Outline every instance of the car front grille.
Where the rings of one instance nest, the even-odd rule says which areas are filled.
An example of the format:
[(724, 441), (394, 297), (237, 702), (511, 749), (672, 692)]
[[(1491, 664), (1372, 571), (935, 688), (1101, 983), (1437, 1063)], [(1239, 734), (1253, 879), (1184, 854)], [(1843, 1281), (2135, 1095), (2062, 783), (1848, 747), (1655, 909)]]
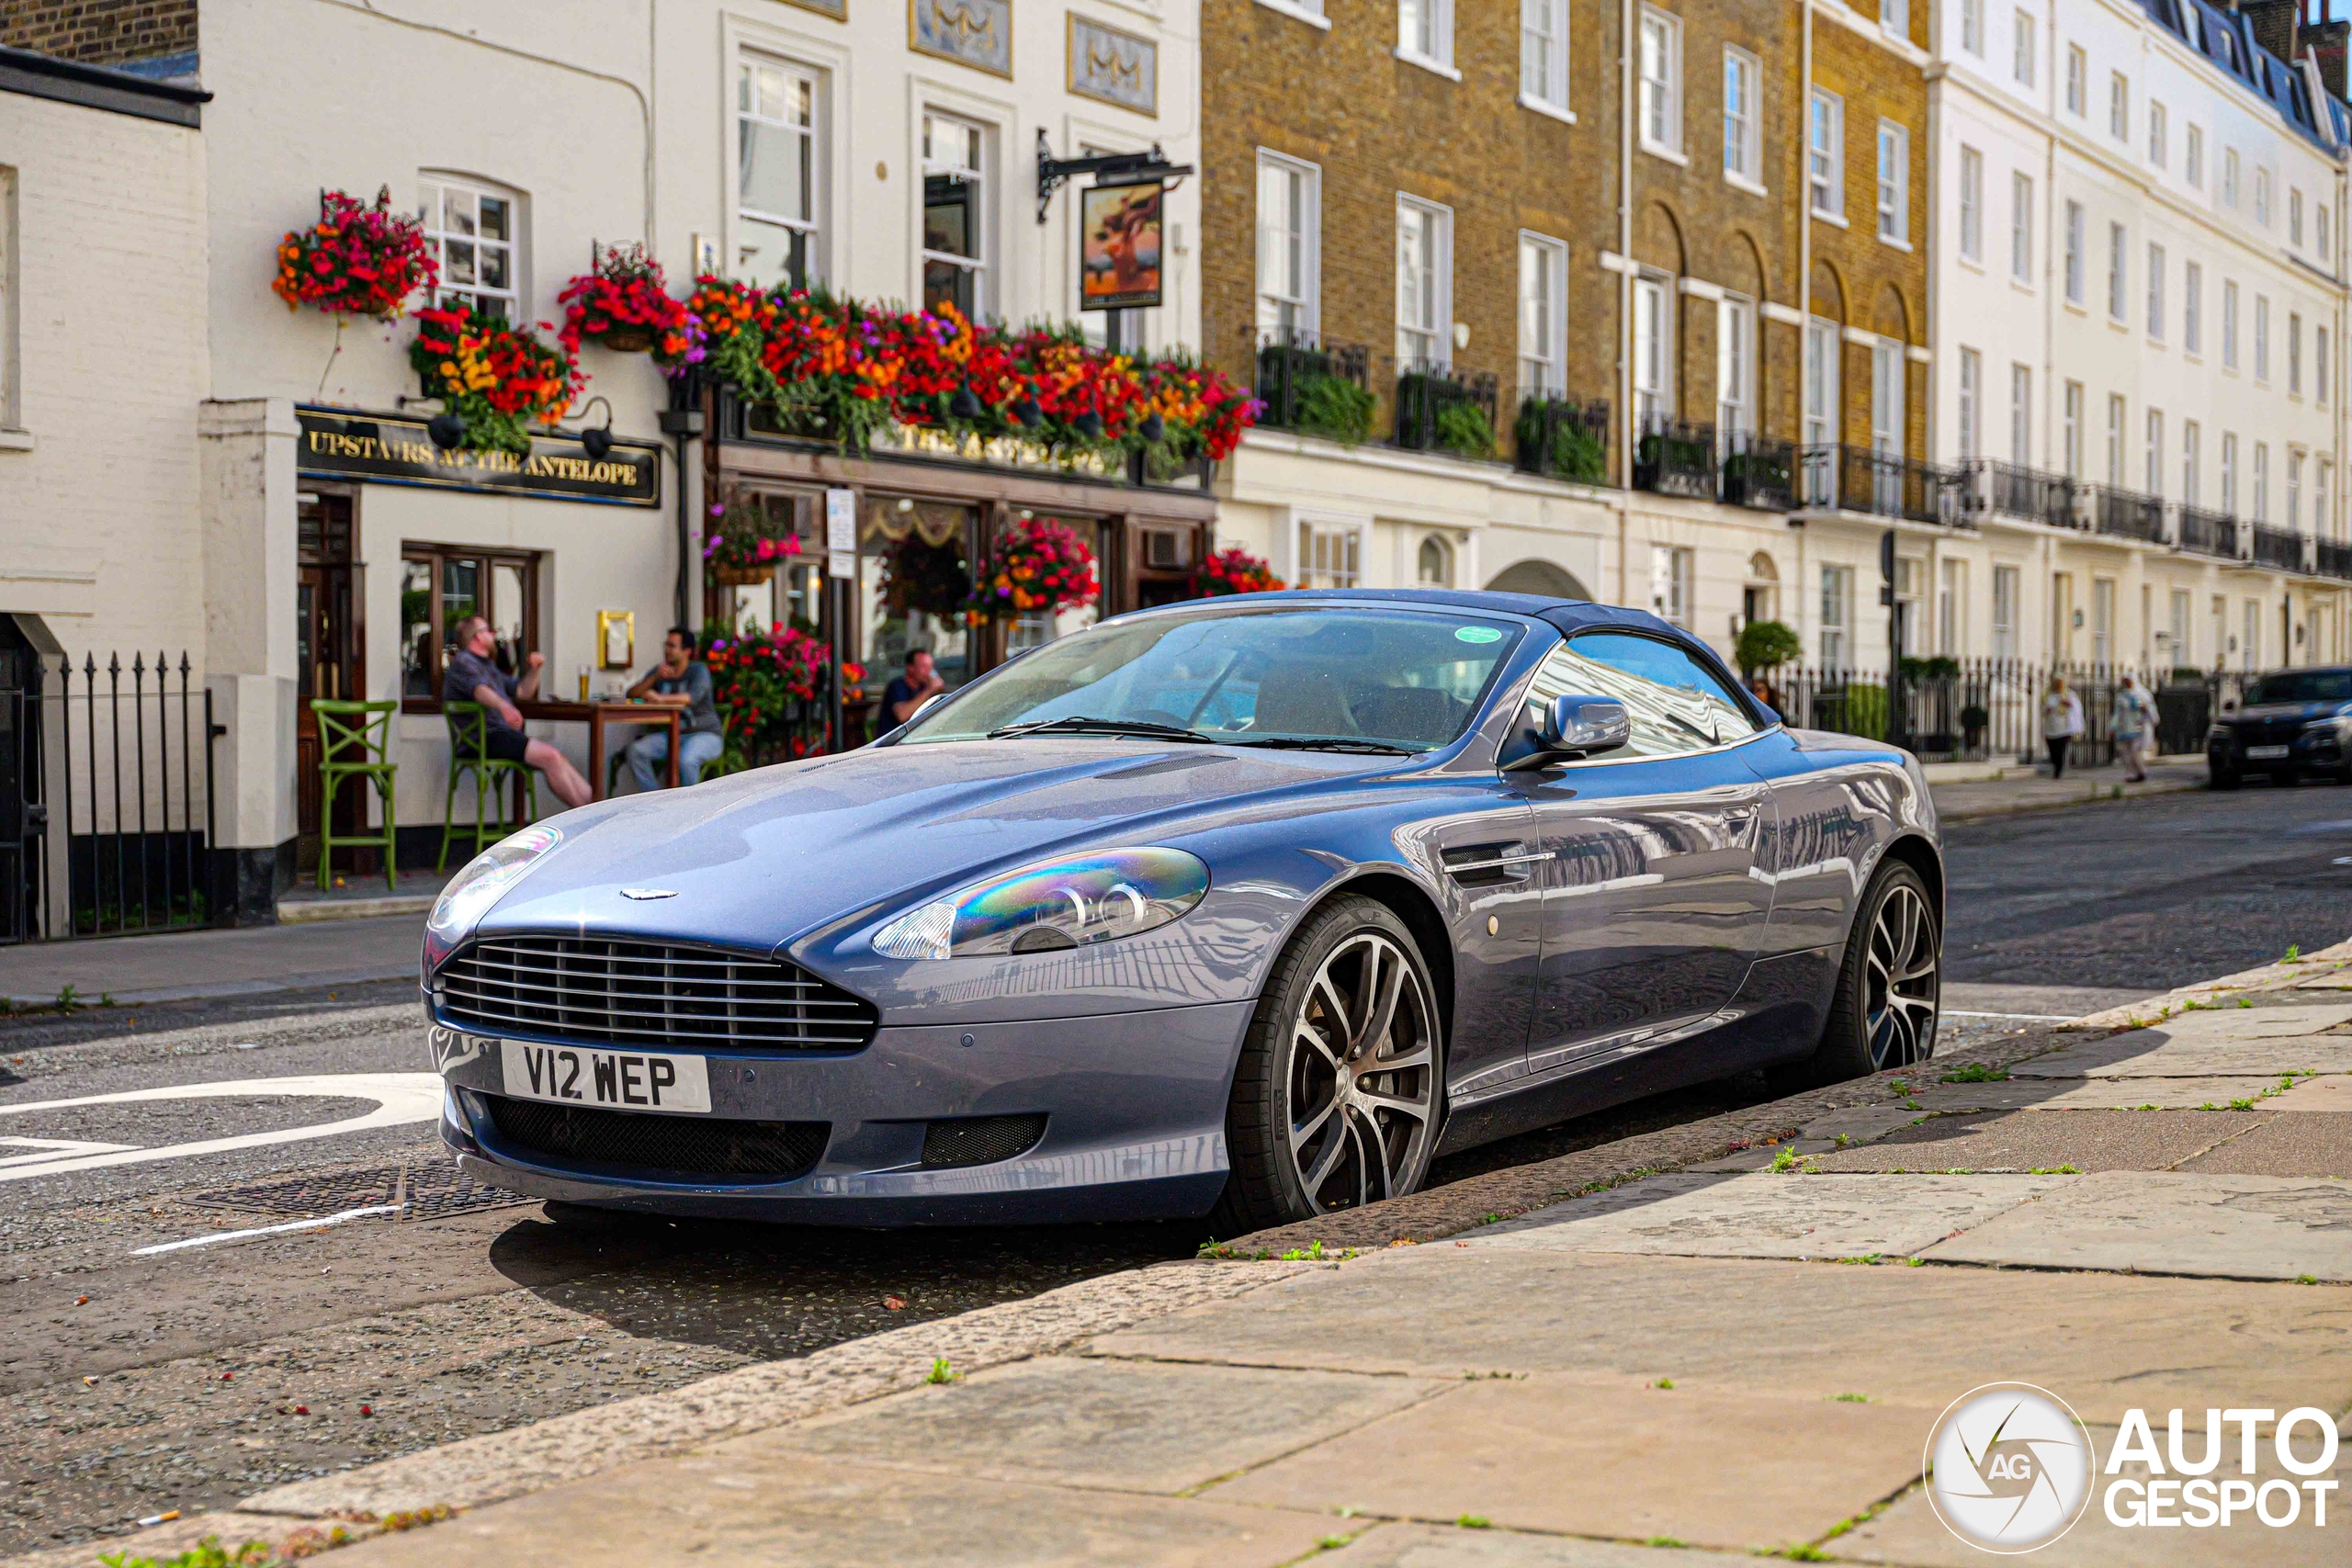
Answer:
[(751, 1122), (638, 1113), (555, 1104), (482, 1094), (500, 1139), (513, 1148), (556, 1163), (620, 1168), (646, 1173), (783, 1180), (802, 1175), (815, 1165), (827, 1145), (831, 1123), (820, 1122)]
[(469, 944), (447, 962), (434, 977), (440, 1014), (448, 1025), (492, 1033), (519, 1032), (587, 1043), (720, 1051), (756, 1048), (823, 1051), (861, 1048), (871, 1042), (878, 1018), (871, 1005), (793, 964), (701, 947), (604, 938), (534, 935), (484, 939)]
[(2242, 721), (2236, 728), (2240, 743), (2245, 746), (2290, 744), (2299, 737), (2305, 722), (2300, 717)]
[(1027, 1152), (1042, 1139), (1047, 1120), (1045, 1112), (932, 1121), (927, 1124), (921, 1161), (923, 1169), (956, 1168), (997, 1163)]

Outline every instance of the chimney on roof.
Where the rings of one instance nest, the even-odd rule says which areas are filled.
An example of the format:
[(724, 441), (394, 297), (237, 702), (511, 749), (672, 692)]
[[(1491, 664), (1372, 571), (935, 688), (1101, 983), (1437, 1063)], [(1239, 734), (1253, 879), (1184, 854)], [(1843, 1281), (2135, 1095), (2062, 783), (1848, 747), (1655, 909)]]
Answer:
[(2296, 39), (2302, 0), (2241, 0), (2236, 8), (2247, 18), (2256, 44), (2283, 62), (2291, 62), (2297, 54)]

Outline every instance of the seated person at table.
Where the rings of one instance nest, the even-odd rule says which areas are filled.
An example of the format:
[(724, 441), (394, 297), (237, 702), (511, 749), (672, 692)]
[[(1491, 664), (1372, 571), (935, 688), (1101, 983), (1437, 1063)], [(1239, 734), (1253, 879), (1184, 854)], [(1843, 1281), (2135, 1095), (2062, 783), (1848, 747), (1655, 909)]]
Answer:
[(927, 703), (944, 690), (944, 681), (937, 672), (933, 653), (919, 647), (909, 651), (905, 658), (903, 676), (896, 677), (888, 683), (883, 702), (885, 729), (907, 723)]
[(523, 762), (543, 773), (552, 792), (569, 807), (587, 805), (594, 795), (590, 786), (561, 751), (546, 741), (526, 738), (522, 730), (523, 717), (514, 702), (537, 699), (544, 655), (534, 651), (526, 658), (526, 673), (520, 678), (500, 671), (492, 660), (496, 648), (496, 637), (487, 620), (476, 615), (460, 621), (454, 637), (457, 648), (446, 670), (442, 694), (443, 703), (475, 702), (486, 708), (482, 735), (486, 755), (496, 760)]
[[(656, 705), (683, 708), (678, 764), (680, 784), (695, 784), (703, 767), (724, 751), (724, 730), (714, 705), (712, 681), (707, 666), (694, 657), (697, 649), (695, 635), (686, 627), (673, 627), (664, 638), (662, 660), (628, 691), (628, 697)], [(628, 746), (627, 756), (639, 791), (650, 791), (662, 786), (670, 744), (666, 731), (649, 733)]]

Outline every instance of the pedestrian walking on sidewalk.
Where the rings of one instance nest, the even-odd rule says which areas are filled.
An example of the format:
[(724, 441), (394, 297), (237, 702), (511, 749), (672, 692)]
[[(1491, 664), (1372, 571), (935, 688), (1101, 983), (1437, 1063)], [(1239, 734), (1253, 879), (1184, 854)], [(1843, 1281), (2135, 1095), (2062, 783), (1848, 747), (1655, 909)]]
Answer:
[(2110, 721), (2120, 760), (2124, 763), (2129, 782), (2143, 782), (2147, 778), (2146, 759), (2151, 742), (2154, 718), (2151, 698), (2132, 673), (2123, 673), (2114, 694)]
[(2069, 688), (2064, 675), (2053, 674), (2042, 705), (2042, 730), (2051, 761), (2053, 779), (2064, 777), (2071, 741), (2085, 732), (2085, 715), (2080, 700)]

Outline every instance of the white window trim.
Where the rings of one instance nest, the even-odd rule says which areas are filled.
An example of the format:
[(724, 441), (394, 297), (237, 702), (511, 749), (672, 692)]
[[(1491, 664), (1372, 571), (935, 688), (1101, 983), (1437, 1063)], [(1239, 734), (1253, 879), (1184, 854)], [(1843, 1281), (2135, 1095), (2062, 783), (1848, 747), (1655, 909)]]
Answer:
[(1959, 177), (1956, 183), (1959, 206), (1956, 253), (1961, 260), (1981, 269), (1983, 264), (1984, 222), (1984, 157), (1978, 149), (1963, 144), (1959, 149)]
[[(420, 209), (425, 190), (435, 192), (435, 216), (423, 226), (433, 256), (441, 265), (440, 280), (432, 296), (437, 305), (456, 294), (477, 305), (484, 298), (503, 299), (508, 305), (507, 321), (519, 326), (527, 324), (532, 308), (526, 200), (519, 191), (494, 182), (445, 171), (424, 169), (416, 175)], [(508, 204), (508, 236), (503, 243), (508, 258), (508, 287), (502, 289), (451, 282), (446, 247), (449, 243), (482, 244), (478, 234), (470, 239), (440, 228), (440, 192), (460, 192), (474, 197), (479, 229), (479, 202), (484, 196)]]
[[(2022, 171), (2013, 171), (2011, 184), (2010, 263), (2009, 275), (2012, 283), (2030, 290), (2033, 283), (2033, 217), (2034, 186), (2032, 177)], [(2019, 239), (2023, 242), (2020, 255)]]
[[(1569, 248), (1566, 241), (1523, 228), (1518, 234), (1520, 245), (1534, 245), (1549, 252), (1553, 261), (1548, 299), (1552, 325), (1551, 356), (1547, 363), (1557, 378), (1557, 384), (1544, 387), (1545, 396), (1563, 397), (1566, 393), (1566, 288)], [(1521, 318), (1514, 367), (1522, 367), (1529, 358), (1524, 319)], [(1530, 389), (1522, 383), (1521, 395), (1529, 395)], [(1520, 280), (1521, 294), (1524, 292), (1523, 274)]]
[[(1881, 243), (1906, 252), (1911, 250), (1908, 217), (1910, 188), (1910, 140), (1908, 128), (1892, 119), (1880, 119), (1873, 145), (1873, 227)], [(1883, 144), (1889, 131), (1894, 134), (1899, 152), (1894, 167), (1893, 221), (1895, 232), (1890, 236), (1877, 220), (1884, 210), (1881, 204), (1883, 181), (1879, 178), (1877, 165), (1882, 155)]]
[[(1404, 211), (1409, 208), (1435, 219), (1438, 225), (1431, 251), (1435, 279), (1431, 335), (1436, 341), (1436, 353), (1426, 361), (1432, 365), (1449, 365), (1454, 351), (1453, 301), (1453, 212), (1450, 207), (1400, 192), (1396, 194), (1392, 226), (1392, 242)], [(1401, 307), (1403, 284), (1400, 258), (1392, 290), (1392, 299)], [(1400, 309), (1395, 325), (1398, 333), (1406, 330)]]
[[(1636, 130), (1638, 145), (1643, 152), (1688, 166), (1683, 119), (1687, 96), (1683, 24), (1679, 16), (1645, 4), (1641, 8), (1637, 22), (1636, 65)], [(1643, 82), (1639, 74), (1638, 42), (1654, 20), (1664, 24), (1670, 47), (1666, 83), (1668, 100), (1666, 116), (1673, 139), (1670, 142), (1654, 140), (1649, 133), (1647, 114), (1640, 111), (1639, 99)]]
[[(1306, 204), (1302, 238), (1302, 324), (1298, 330), (1311, 333), (1319, 332), (1320, 302), (1320, 165), (1261, 146), (1255, 150), (1254, 168), (1261, 170), (1271, 164), (1303, 176), (1311, 197)], [(1261, 220), (1253, 227), (1253, 254), (1252, 321), (1261, 294), (1257, 282), (1255, 248), (1264, 230)]]
[(1526, 87), (1524, 56), (1526, 32), (1525, 12), (1523, 4), (1521, 28), (1521, 72), (1518, 102), (1520, 107), (1557, 118), (1571, 125), (1577, 122), (1571, 106), (1571, 78), (1572, 51), (1569, 0), (1558, 0), (1554, 11), (1555, 33), (1550, 44), (1548, 66), (1556, 76), (1560, 87), (1556, 98), (1547, 98), (1529, 92)]
[[(1255, 4), (1311, 26), (1320, 30), (1329, 30), (1332, 24), (1319, 10), (1300, 0), (1254, 0)], [(1321, 0), (1314, 0), (1314, 6), (1319, 6)]]
[[(997, 225), (1003, 126), (969, 109), (944, 95), (915, 101), (912, 160), (918, 176), (911, 182), (916, 228), (911, 299), (923, 299), (923, 266), (934, 257), (965, 265), (975, 275), (973, 287), (974, 316), (991, 313), (1001, 308), (1001, 280), (997, 276), (999, 235)], [(922, 155), (923, 120), (933, 116), (981, 130), (980, 167), (977, 171), (981, 198), (975, 208), (979, 222), (976, 258), (963, 258), (928, 251), (921, 245), (926, 180), (933, 163)]]
[[(1841, 96), (1816, 86), (1812, 89), (1806, 101), (1804, 133), (1805, 175), (1809, 212), (1813, 218), (1846, 227), (1845, 197), (1846, 177), (1844, 133), (1844, 101)], [(1830, 141), (1826, 185), (1835, 207), (1825, 208), (1815, 201), (1815, 182), (1813, 176), (1813, 118), (1816, 101), (1827, 104), (1830, 110)]]
[(1309, 568), (1299, 548), (1301, 530), (1354, 536), (1358, 585), (1362, 584), (1365, 562), (1369, 558), (1373, 536), (1372, 519), (1366, 515), (1296, 509), (1290, 513), (1283, 552), (1288, 558), (1288, 581), (1301, 583)]
[(1462, 73), (1453, 65), (1455, 19), (1453, 0), (1417, 0), (1418, 4), (1430, 8), (1435, 17), (1434, 33), (1441, 47), (1437, 54), (1423, 54), (1406, 40), (1402, 29), (1402, 7), (1398, 11), (1399, 31), (1395, 58), (1457, 82), (1462, 80)]
[[(827, 68), (777, 51), (744, 45), (733, 51), (735, 81), (746, 68), (764, 63), (808, 78), (812, 85), (811, 167), (815, 187), (811, 203), (816, 217), (806, 224), (776, 215), (759, 213), (761, 220), (784, 228), (805, 229), (808, 238), (808, 275), (811, 282), (823, 282), (832, 275), (830, 243), (835, 227), (831, 220), (831, 197), (833, 188), (832, 75)], [(728, 141), (729, 204), (726, 215), (725, 272), (736, 276), (741, 265), (741, 232), (746, 208), (741, 195), (741, 122), (743, 115), (739, 106), (733, 112)]]
[(1763, 159), (1763, 126), (1759, 91), (1762, 81), (1761, 61), (1753, 52), (1736, 46), (1725, 46), (1726, 74), (1729, 62), (1736, 56), (1746, 67), (1749, 86), (1747, 121), (1747, 163), (1745, 168), (1724, 167), (1724, 183), (1757, 195), (1770, 195), (1760, 179)]

